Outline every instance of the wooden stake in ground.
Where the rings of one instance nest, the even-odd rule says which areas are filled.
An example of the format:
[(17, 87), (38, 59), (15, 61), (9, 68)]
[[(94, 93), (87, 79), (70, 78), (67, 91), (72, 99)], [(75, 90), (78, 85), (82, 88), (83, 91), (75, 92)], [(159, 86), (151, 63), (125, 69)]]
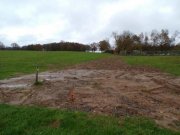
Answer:
[(36, 82), (34, 83), (38, 84), (39, 80), (38, 79), (39, 68), (37, 64), (36, 69)]

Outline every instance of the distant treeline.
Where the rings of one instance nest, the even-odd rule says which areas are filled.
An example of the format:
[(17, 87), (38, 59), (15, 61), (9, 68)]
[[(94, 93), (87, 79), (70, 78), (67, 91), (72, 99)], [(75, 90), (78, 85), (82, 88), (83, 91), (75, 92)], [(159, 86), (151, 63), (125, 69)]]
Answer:
[(41, 44), (32, 45), (24, 46), (20, 49), (25, 50), (34, 50), (38, 51), (42, 50), (47, 51), (85, 51), (90, 49), (90, 46), (78, 43), (70, 42), (60, 42), (58, 43), (52, 43), (40, 45)]
[(10, 50), (24, 50), (39, 51), (83, 51), (90, 50), (90, 46), (88, 45), (86, 45), (78, 43), (71, 42), (67, 42), (61, 41), (63, 42), (56, 43), (40, 44), (33, 44), (20, 47), (19, 45), (15, 43), (11, 44), (11, 47), (6, 47), (2, 48), (1, 46), (1, 49)]
[(81, 43), (67, 42), (62, 41), (58, 43), (40, 44), (33, 44), (20, 47), (17, 43), (13, 43), (12, 42), (11, 47), (5, 47), (5, 46), (1, 41), (0, 44), (0, 50), (24, 50), (45, 51), (90, 51), (95, 51), (98, 49), (105, 52), (121, 54), (133, 54), (134, 52), (139, 53), (144, 52), (148, 52), (152, 53), (155, 52), (159, 52), (180, 51), (180, 43), (176, 41), (180, 41), (180, 33), (176, 31), (174, 34), (169, 34), (169, 31), (165, 29), (160, 30), (162, 31), (152, 30), (152, 32), (148, 34), (144, 33), (139, 34), (135, 34), (129, 31), (125, 31), (121, 33), (113, 33), (112, 36), (114, 40), (114, 47), (110, 46), (109, 40), (103, 40), (95, 43), (95, 42), (88, 45), (82, 44)]

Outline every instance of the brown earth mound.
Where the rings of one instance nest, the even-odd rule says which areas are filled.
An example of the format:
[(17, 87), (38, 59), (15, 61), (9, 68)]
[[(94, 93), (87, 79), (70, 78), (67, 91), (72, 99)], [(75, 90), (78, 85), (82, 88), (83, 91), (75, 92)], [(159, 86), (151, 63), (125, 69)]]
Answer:
[(68, 69), (57, 72), (45, 72), (40, 74), (41, 81), (42, 79), (44, 84), (37, 86), (32, 85), (34, 81), (34, 75), (28, 75), (21, 77), (0, 81), (0, 102), (4, 103), (30, 105), (37, 105), (58, 108), (66, 108), (70, 109), (96, 113), (101, 113), (109, 115), (113, 115), (118, 117), (125, 116), (145, 116), (150, 117), (156, 120), (156, 122), (163, 126), (180, 130), (180, 78), (171, 76), (165, 73), (160, 72), (155, 69), (144, 67), (132, 67), (127, 65), (120, 60), (119, 57), (111, 57), (113, 58), (102, 59), (79, 65), (77, 65)]

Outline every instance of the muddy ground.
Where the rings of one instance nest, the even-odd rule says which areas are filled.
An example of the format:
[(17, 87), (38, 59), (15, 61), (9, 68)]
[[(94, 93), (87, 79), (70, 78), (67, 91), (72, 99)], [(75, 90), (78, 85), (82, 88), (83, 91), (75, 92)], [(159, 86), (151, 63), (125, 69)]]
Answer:
[(125, 116), (146, 116), (154, 119), (159, 125), (175, 129), (180, 131), (180, 78), (172, 76), (154, 69), (146, 67), (131, 67), (124, 63), (118, 58), (108, 58), (106, 59), (98, 60), (68, 68), (69, 69), (53, 72), (44, 72), (40, 74), (40, 79), (43, 80), (43, 84), (38, 86), (33, 85), (35, 76), (33, 75), (28, 75), (7, 80), (0, 80), (0, 102), (5, 103), (22, 105), (35, 105), (59, 108), (65, 108), (103, 114), (113, 115), (118, 117)]

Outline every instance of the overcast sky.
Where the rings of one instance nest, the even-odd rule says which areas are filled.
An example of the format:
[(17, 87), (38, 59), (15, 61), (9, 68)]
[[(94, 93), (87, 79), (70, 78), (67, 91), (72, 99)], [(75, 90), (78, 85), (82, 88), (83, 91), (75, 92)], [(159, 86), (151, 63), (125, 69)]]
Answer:
[(149, 32), (153, 29), (159, 30), (163, 28), (169, 29), (171, 33), (176, 30), (180, 30), (180, 0), (0, 0), (0, 41), (7, 45), (13, 42), (16, 42), (21, 45), (29, 44), (34, 43), (39, 43), (58, 42), (62, 40), (67, 41), (71, 41), (85, 43), (97, 42), (97, 41), (111, 37), (112, 32), (121, 32), (125, 30), (129, 30), (135, 33), (145, 32)]

